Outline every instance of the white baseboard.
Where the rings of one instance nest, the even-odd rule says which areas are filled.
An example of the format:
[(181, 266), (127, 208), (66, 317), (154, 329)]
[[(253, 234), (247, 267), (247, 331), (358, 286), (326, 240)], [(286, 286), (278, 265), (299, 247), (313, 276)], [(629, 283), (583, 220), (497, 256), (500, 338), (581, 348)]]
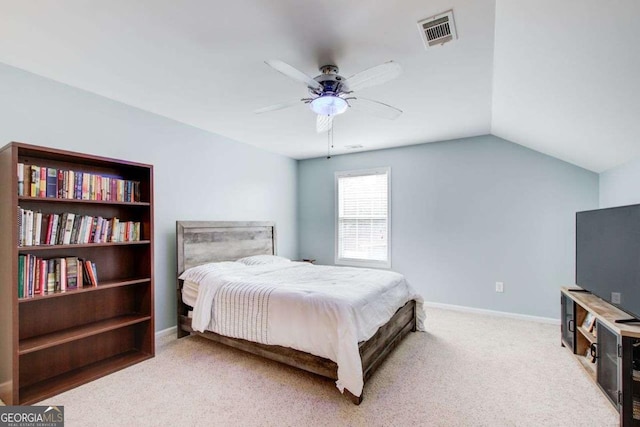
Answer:
[[(424, 301), (425, 307), (431, 307), (457, 311), (497, 316), (537, 322), (542, 323), (560, 325), (560, 320), (558, 319), (535, 316), (506, 312), (490, 310), (456, 305)], [(171, 335), (177, 335), (177, 326), (173, 326), (155, 333), (155, 338), (157, 339)]]
[(173, 326), (155, 333), (155, 338), (157, 339), (171, 335), (176, 335), (177, 333), (177, 326)]
[(457, 311), (481, 314), (525, 320), (549, 324), (560, 325), (560, 320), (558, 319), (528, 315), (484, 309), (463, 306), (440, 303), (430, 302), (424, 302), (425, 307), (430, 307), (439, 308)]

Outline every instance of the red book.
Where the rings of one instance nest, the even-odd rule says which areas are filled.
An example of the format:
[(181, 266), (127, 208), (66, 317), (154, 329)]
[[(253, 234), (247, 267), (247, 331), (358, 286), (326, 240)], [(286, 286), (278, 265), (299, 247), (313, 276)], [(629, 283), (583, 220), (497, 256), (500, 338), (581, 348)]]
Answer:
[(114, 201), (118, 198), (116, 197), (117, 191), (117, 183), (115, 178), (111, 178), (110, 180), (110, 184), (109, 201)]
[(67, 285), (67, 277), (66, 262), (66, 258), (60, 258), (60, 290), (62, 291), (66, 291)]
[(57, 185), (57, 198), (63, 198), (64, 186), (64, 173), (66, 172), (61, 169), (58, 170)]
[(39, 284), (37, 289), (39, 290), (38, 295), (45, 295), (47, 285), (48, 269), (48, 264), (47, 260), (43, 259), (38, 260), (40, 267)]
[(53, 214), (47, 214), (48, 220), (46, 235), (45, 242), (46, 245), (50, 245), (51, 243), (52, 232), (53, 220)]
[(95, 196), (96, 200), (103, 200), (102, 193), (102, 177), (100, 176), (96, 176), (96, 183)]
[(44, 198), (46, 197), (47, 189), (47, 168), (45, 167), (40, 167), (40, 176), (39, 195), (37, 196)]
[(97, 286), (97, 280), (90, 260), (85, 260), (84, 262), (84, 266), (86, 270), (88, 276), (90, 280), (92, 286)]
[(41, 219), (40, 231), (40, 235), (38, 240), (40, 245), (46, 245), (47, 230), (49, 218), (48, 219), (49, 214), (42, 214)]

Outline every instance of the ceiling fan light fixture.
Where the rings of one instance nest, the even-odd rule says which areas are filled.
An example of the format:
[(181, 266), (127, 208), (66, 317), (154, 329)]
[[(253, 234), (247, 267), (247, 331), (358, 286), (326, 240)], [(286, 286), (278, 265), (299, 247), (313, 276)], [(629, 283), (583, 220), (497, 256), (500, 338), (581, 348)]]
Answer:
[(315, 113), (319, 115), (330, 116), (336, 115), (344, 113), (347, 109), (348, 105), (347, 101), (342, 98), (338, 96), (332, 95), (322, 95), (310, 102), (310, 107)]

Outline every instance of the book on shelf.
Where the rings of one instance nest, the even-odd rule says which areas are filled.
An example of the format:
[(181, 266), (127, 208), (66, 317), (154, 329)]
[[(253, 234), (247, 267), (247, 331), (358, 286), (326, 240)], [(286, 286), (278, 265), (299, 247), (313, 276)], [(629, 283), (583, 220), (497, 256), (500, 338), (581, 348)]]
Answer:
[(84, 200), (90, 200), (90, 175), (87, 173), (83, 173), (81, 192), (81, 199)]
[(71, 233), (70, 240), (72, 242), (79, 242), (78, 238), (80, 230), (80, 226), (82, 221), (82, 219), (79, 215), (76, 219), (75, 217)]
[(39, 167), (34, 166), (30, 165), (32, 166), (29, 166), (30, 180), (29, 196), (33, 197), (37, 197), (38, 192), (39, 180)]
[(88, 236), (88, 241), (91, 242), (95, 242), (95, 234), (97, 226), (97, 218), (93, 217), (91, 217), (90, 224), (88, 225), (89, 229)]
[(83, 278), (84, 282), (94, 287), (98, 286), (97, 271), (95, 263), (89, 260), (80, 259), (83, 269), (82, 267), (84, 277)]
[(18, 196), (24, 196), (44, 198), (50, 198), (126, 202), (141, 202), (140, 181), (126, 180), (118, 176), (112, 176), (81, 171), (65, 170), (59, 168), (17, 163), (18, 189), (17, 187)]
[(45, 292), (45, 294), (50, 293), (54, 293), (55, 291), (55, 260), (53, 259), (49, 259), (51, 260), (47, 260), (48, 268), (47, 280), (47, 284)]
[(23, 196), (25, 195), (24, 190), (24, 164), (22, 163), (17, 163), (18, 188), (18, 194), (19, 196)]
[(102, 229), (104, 222), (103, 218), (101, 217), (97, 217), (96, 220), (96, 225), (94, 230), (93, 231), (93, 236), (92, 241), (96, 243), (101, 243), (101, 237)]
[(57, 261), (60, 274), (59, 285), (59, 290), (62, 291), (66, 291), (67, 287), (67, 275), (66, 262), (66, 258), (59, 258)]
[(52, 244), (57, 245), (61, 245), (63, 241), (64, 232), (66, 225), (68, 213), (64, 212), (59, 215), (59, 224), (56, 231), (56, 238), (52, 240)]
[(24, 183), (23, 188), (23, 192), (22, 196), (30, 196), (31, 192), (31, 169), (30, 165), (26, 164), (23, 164), (23, 177)]
[(17, 208), (17, 213), (18, 233), (18, 237), (17, 235), (18, 242), (18, 246), (21, 247), (24, 245), (23, 236), (23, 210), (19, 205)]
[(46, 168), (46, 197), (51, 198), (58, 198), (58, 172), (56, 168)]
[(141, 223), (136, 221), (121, 221), (117, 217), (111, 218), (96, 217), (76, 214), (69, 212), (45, 214), (18, 207), (18, 247), (26, 247), (42, 245), (59, 245), (118, 242), (133, 242), (141, 240)]
[(51, 232), (47, 240), (48, 241), (50, 245), (55, 245), (56, 243), (58, 233), (58, 229), (60, 221), (60, 216), (57, 214), (53, 214), (51, 218), (52, 223)]
[(71, 213), (67, 213), (64, 227), (64, 231), (62, 239), (62, 244), (63, 244), (67, 245), (71, 243), (71, 237), (73, 229), (75, 214)]
[(67, 199), (68, 197), (68, 187), (69, 171), (66, 171), (59, 168), (58, 173), (58, 198)]
[(24, 267), (26, 256), (22, 255), (21, 254), (18, 258), (18, 297), (20, 298), (24, 297), (24, 271), (25, 271)]
[(76, 199), (81, 199), (82, 197), (82, 178), (83, 174), (80, 172), (75, 173), (74, 171), (74, 180), (69, 182), (74, 184), (72, 185), (73, 191), (73, 198)]
[(39, 183), (37, 197), (44, 198), (46, 197), (47, 189), (47, 168), (45, 167), (40, 167), (39, 178)]
[(23, 218), (24, 236), (24, 242), (25, 246), (33, 246), (33, 211), (29, 210), (25, 210), (25, 214)]
[(63, 169), (58, 169), (57, 171), (56, 188), (57, 192), (55, 197), (58, 198), (65, 198), (67, 197), (63, 195), (64, 193), (64, 177), (65, 171), (61, 170)]
[[(21, 254), (18, 258), (18, 298), (24, 298), (80, 289), (86, 284), (97, 286), (97, 272), (95, 264), (89, 260), (81, 260), (77, 257), (73, 256), (53, 258), (49, 259), (39, 258), (31, 254)], [(84, 273), (89, 280), (83, 278)]]
[(40, 273), (41, 275), (40, 268), (40, 264), (39, 260), (36, 260), (35, 264), (35, 268), (33, 282), (33, 295), (38, 295), (40, 291)]
[(54, 273), (54, 292), (58, 292), (61, 290), (60, 285), (61, 275), (59, 259), (54, 259), (53, 261)]
[(42, 227), (42, 220), (43, 216), (41, 212), (36, 212), (35, 214), (34, 212), (34, 217), (33, 222), (34, 220), (33, 231), (33, 245), (40, 245), (41, 241)]
[(116, 235), (119, 235), (118, 231), (119, 227), (119, 219), (115, 217), (114, 217), (111, 222), (110, 226), (111, 226), (110, 240), (112, 241), (116, 241)]
[[(66, 267), (67, 279), (66, 288), (69, 290), (78, 288), (78, 257), (66, 257)], [(82, 287), (81, 283), (79, 287)]]
[(25, 267), (26, 270), (25, 275), (25, 284), (24, 288), (25, 296), (33, 295), (35, 287), (34, 282), (36, 277), (35, 267), (37, 264), (35, 256), (29, 254), (26, 256)]
[(46, 293), (48, 277), (48, 264), (47, 260), (43, 259), (39, 259), (40, 271), (38, 290), (39, 290), (39, 295), (43, 295)]

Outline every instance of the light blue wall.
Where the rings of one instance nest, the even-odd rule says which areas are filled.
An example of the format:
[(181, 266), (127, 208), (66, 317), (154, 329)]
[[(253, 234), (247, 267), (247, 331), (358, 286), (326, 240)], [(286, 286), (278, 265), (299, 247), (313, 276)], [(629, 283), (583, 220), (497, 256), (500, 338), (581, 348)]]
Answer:
[(155, 267), (156, 329), (161, 330), (175, 325), (175, 220), (274, 220), (278, 225), (278, 253), (290, 257), (297, 256), (296, 195), (296, 162), (289, 158), (269, 153), (181, 123), (153, 114), (4, 65), (0, 63), (0, 147), (11, 141), (16, 141), (153, 164), (155, 173)]
[[(332, 264), (334, 259), (334, 171), (391, 166), (392, 234), (392, 269), (404, 274), (428, 301), (553, 318), (559, 318), (559, 286), (574, 283), (575, 212), (598, 207), (598, 175), (580, 168), (493, 136), (478, 137), (385, 150), (306, 160), (298, 162), (298, 216), (299, 256), (317, 259), (321, 264)], [(505, 282), (505, 293), (495, 293), (495, 281)]]
[(600, 208), (636, 204), (640, 203), (640, 159), (637, 159), (621, 166), (611, 169), (600, 174)]
[[(392, 269), (403, 272), (429, 301), (558, 318), (557, 286), (573, 282), (574, 248), (574, 211), (595, 208), (598, 204), (598, 175), (503, 140), (489, 136), (348, 155), (297, 162), (83, 91), (0, 64), (0, 145), (13, 140), (153, 164), (155, 168), (156, 282), (156, 323), (158, 331), (174, 325), (175, 220), (275, 220), (278, 225), (278, 253), (290, 257), (315, 257), (322, 263), (333, 264), (334, 230), (333, 171), (388, 166), (392, 167)], [(640, 162), (602, 174), (601, 205), (636, 203), (640, 200), (632, 183), (640, 178)], [(505, 294), (494, 293), (494, 281), (505, 281)]]

